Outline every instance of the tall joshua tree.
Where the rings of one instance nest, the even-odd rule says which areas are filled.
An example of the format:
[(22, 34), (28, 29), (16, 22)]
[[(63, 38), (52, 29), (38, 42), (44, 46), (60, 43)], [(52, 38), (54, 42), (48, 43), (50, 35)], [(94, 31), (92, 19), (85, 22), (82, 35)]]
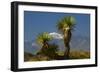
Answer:
[(64, 56), (68, 58), (69, 58), (70, 50), (70, 42), (72, 34), (72, 31), (75, 25), (75, 21), (74, 17), (70, 16), (67, 16), (63, 18), (59, 21), (58, 22), (57, 27), (59, 31), (63, 34), (63, 38), (66, 49), (65, 50)]

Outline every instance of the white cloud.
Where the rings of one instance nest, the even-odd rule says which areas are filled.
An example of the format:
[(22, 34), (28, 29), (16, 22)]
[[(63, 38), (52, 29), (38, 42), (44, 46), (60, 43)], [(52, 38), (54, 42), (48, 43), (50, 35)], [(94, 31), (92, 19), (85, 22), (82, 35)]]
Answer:
[(61, 34), (54, 32), (48, 34), (51, 35), (53, 38), (58, 39), (63, 39), (63, 36)]

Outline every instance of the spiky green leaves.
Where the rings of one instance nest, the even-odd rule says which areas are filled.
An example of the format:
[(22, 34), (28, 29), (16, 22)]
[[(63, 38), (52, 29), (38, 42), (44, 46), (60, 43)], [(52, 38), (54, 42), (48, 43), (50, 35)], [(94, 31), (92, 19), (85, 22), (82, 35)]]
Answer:
[(37, 41), (38, 43), (43, 45), (44, 42), (48, 42), (48, 41), (52, 40), (53, 37), (51, 35), (50, 36), (48, 32), (42, 32), (44, 33), (40, 33), (37, 37)]
[(67, 16), (58, 21), (57, 26), (58, 30), (61, 30), (59, 31), (64, 32), (65, 29), (68, 28), (72, 30), (76, 23), (75, 18), (72, 16)]

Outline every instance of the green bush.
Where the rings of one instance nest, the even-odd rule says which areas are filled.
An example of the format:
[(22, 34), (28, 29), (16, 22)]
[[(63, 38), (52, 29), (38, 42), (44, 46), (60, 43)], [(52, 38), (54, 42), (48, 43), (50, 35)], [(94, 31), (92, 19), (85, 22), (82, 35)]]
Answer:
[(58, 49), (58, 45), (57, 45), (53, 43), (54, 44), (49, 44), (49, 47), (41, 50), (37, 53), (40, 54), (50, 57), (52, 59), (53, 57), (53, 60), (56, 55), (57, 50), (58, 51), (57, 47)]

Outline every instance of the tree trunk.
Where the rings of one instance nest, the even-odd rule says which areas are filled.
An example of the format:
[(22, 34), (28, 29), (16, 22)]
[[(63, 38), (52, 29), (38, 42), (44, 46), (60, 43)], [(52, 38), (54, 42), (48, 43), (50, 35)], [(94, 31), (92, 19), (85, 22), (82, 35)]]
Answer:
[(49, 45), (47, 42), (44, 42), (44, 43), (41, 50), (44, 51), (47, 49), (48, 49)]
[(42, 47), (41, 50), (36, 54), (40, 54), (45, 55), (46, 50), (48, 49), (49, 45), (47, 42), (44, 42)]
[(71, 35), (71, 30), (70, 30), (66, 31), (66, 33), (64, 35), (64, 42), (66, 49), (65, 48), (65, 53), (64, 54), (65, 58), (69, 58), (70, 52), (70, 42), (72, 34)]
[(64, 54), (65, 58), (69, 59), (70, 51), (70, 47), (69, 43), (66, 47), (65, 53)]

